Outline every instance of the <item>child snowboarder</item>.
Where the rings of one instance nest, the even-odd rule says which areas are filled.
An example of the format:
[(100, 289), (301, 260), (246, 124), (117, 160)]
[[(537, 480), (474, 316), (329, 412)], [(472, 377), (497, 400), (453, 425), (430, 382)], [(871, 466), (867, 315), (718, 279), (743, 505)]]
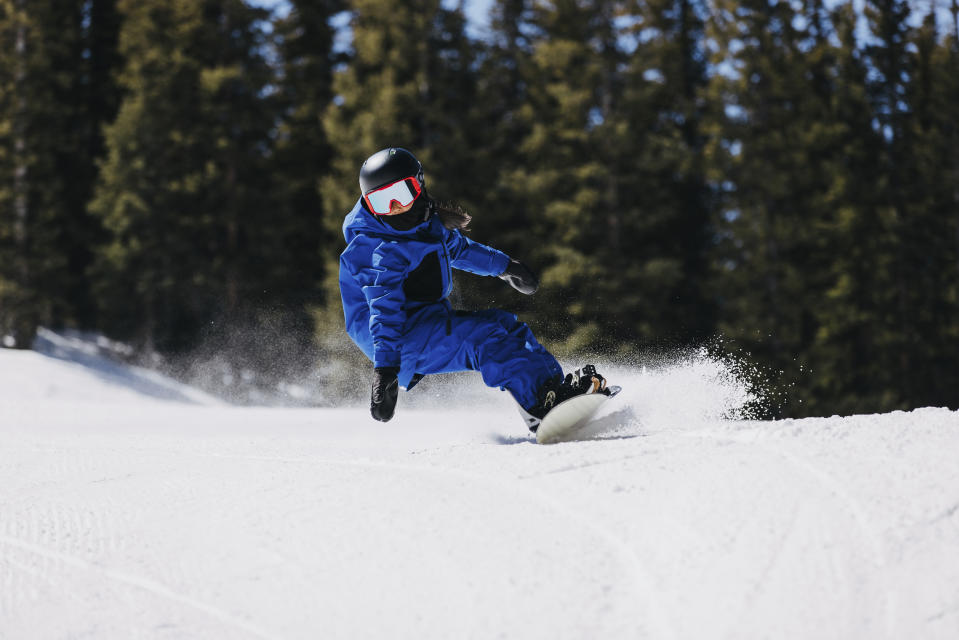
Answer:
[(516, 400), (531, 431), (535, 431), (545, 414), (560, 401), (584, 393), (607, 393), (605, 381), (591, 364), (565, 378), (556, 359), (538, 343), (526, 324), (519, 322), (514, 314), (496, 309), (472, 312), (453, 310), (448, 300), (452, 287), (452, 267), (483, 276), (497, 276), (525, 295), (535, 293), (539, 281), (526, 266), (495, 249), (471, 240), (460, 232), (471, 219), (464, 212), (439, 206), (427, 193), (423, 167), (409, 150), (388, 147), (367, 158), (359, 173), (361, 196), (342, 224), (347, 245), (340, 258), (339, 282), (348, 334), (374, 364), (370, 412), (375, 420), (388, 421), (393, 417), (400, 385), (409, 391), (424, 375), (478, 369), (487, 385), (508, 390)]

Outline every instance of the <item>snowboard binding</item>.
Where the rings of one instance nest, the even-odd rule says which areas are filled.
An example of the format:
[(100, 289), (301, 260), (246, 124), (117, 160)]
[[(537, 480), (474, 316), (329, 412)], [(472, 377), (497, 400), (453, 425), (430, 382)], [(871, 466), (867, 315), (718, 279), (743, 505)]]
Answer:
[(568, 374), (563, 378), (557, 378), (544, 384), (537, 395), (539, 403), (527, 411), (520, 407), (520, 412), (531, 432), (536, 433), (541, 422), (549, 412), (559, 404), (576, 396), (587, 394), (598, 394), (609, 396), (611, 391), (607, 386), (605, 378), (597, 372), (595, 366), (591, 364), (587, 364), (580, 369)]

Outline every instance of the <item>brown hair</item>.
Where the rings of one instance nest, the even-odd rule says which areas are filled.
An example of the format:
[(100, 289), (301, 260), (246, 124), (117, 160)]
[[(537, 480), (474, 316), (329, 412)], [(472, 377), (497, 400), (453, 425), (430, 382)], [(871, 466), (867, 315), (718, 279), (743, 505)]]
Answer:
[(462, 231), (466, 231), (472, 217), (468, 212), (459, 205), (451, 202), (444, 202), (434, 201), (434, 211), (440, 218), (444, 226), (448, 229), (458, 229)]

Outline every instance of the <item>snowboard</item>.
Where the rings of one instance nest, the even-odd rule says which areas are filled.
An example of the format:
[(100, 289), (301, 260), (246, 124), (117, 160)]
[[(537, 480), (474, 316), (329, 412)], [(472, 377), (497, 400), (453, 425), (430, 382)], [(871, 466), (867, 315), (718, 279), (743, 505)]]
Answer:
[(589, 424), (596, 413), (606, 402), (618, 394), (622, 388), (618, 386), (609, 386), (609, 395), (597, 393), (576, 396), (563, 401), (548, 412), (539, 425), (536, 432), (536, 442), (540, 444), (547, 444), (576, 438), (576, 434)]

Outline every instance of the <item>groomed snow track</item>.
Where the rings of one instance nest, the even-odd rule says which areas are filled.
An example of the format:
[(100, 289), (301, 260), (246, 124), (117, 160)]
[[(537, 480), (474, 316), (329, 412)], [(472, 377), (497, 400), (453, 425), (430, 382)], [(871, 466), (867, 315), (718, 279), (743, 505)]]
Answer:
[(959, 414), (933, 407), (907, 413), (770, 422), (729, 420), (746, 394), (716, 363), (700, 359), (648, 371), (610, 371), (624, 390), (590, 441), (545, 446), (533, 444), (506, 395), (474, 385), (459, 409), (431, 409), (431, 400), (447, 396), (441, 382), (401, 398), (396, 420), (374, 423), (363, 409), (294, 410), (234, 408), (164, 382), (164, 393), (149, 393), (117, 371), (39, 354), (0, 351), (0, 638), (790, 638), (959, 638)]

